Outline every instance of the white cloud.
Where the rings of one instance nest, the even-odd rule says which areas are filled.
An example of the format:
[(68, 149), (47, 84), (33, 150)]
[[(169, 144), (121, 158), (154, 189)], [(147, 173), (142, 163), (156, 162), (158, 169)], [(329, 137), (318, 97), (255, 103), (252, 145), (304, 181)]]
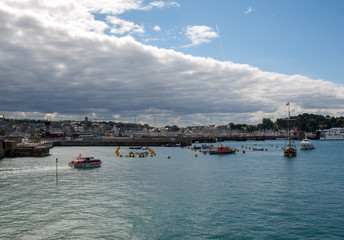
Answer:
[(250, 7), (243, 13), (246, 15), (252, 12), (253, 11), (252, 7)]
[(156, 25), (153, 27), (153, 30), (157, 31), (161, 31), (161, 30), (160, 26)]
[(155, 7), (159, 8), (170, 7), (179, 7), (180, 5), (179, 3), (175, 2), (170, 2), (158, 1), (154, 1), (152, 2), (147, 5), (142, 7), (143, 10), (149, 10)]
[[(161, 49), (139, 43), (129, 36), (120, 38), (103, 34), (101, 30), (104, 26), (99, 27), (88, 10), (97, 8), (84, 8), (74, 3), (28, 1), (23, 3), (8, 1), (0, 3), (0, 83), (0, 112), (7, 117), (25, 117), (38, 119), (47, 116), (57, 119), (83, 119), (85, 115), (95, 116), (99, 119), (125, 121), (135, 114), (140, 122), (147, 122), (152, 125), (154, 117), (160, 125), (189, 125), (194, 123), (209, 124), (209, 119), (213, 118), (213, 123), (238, 122), (245, 123), (260, 122), (263, 117), (275, 118), (286, 116), (285, 102), (291, 102), (293, 114), (305, 112), (327, 114), (344, 115), (344, 86), (321, 80), (315, 80), (299, 75), (286, 75), (270, 72), (264, 72), (252, 66), (230, 62), (222, 62), (207, 58), (195, 57), (171, 50)], [(204, 26), (193, 26), (188, 29), (190, 38), (195, 45), (204, 43), (218, 35), (211, 28)], [(60, 4), (54, 7), (46, 4)]]
[(116, 34), (135, 33), (144, 33), (144, 27), (142, 26), (140, 26), (132, 22), (123, 20), (116, 17), (111, 16), (107, 16), (106, 20), (113, 26), (110, 31), (111, 33)]
[(204, 43), (208, 43), (210, 42), (212, 38), (214, 38), (218, 37), (217, 33), (211, 28), (207, 26), (188, 26), (186, 30), (186, 35), (191, 41), (193, 46), (196, 46)]

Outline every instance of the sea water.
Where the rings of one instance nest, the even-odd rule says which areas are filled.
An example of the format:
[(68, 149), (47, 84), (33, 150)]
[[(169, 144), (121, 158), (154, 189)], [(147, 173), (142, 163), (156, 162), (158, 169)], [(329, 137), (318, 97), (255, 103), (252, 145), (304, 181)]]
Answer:
[[(127, 158), (123, 155), (131, 150), (123, 146), (119, 151), (124, 157), (115, 156), (116, 147), (56, 147), (50, 150), (50, 156), (39, 158), (6, 158), (0, 161), (0, 239), (344, 239), (344, 141), (313, 141), (317, 149), (309, 151), (298, 150), (296, 157), (283, 157), (284, 140), (266, 141), (226, 142), (221, 144), (238, 148), (239, 153), (226, 155), (208, 155), (185, 148), (152, 147), (157, 156), (144, 158)], [(75, 169), (68, 166), (68, 162), (79, 154), (93, 156), (102, 160), (102, 167), (93, 169)], [(265, 151), (253, 151), (252, 148), (263, 148)], [(298, 149), (301, 142), (297, 142)]]

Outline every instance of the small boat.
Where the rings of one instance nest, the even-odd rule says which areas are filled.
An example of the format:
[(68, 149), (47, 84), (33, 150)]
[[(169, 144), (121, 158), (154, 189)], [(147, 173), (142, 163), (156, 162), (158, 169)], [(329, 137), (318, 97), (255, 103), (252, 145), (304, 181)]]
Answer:
[(253, 148), (254, 151), (264, 151), (264, 148)]
[(302, 150), (310, 150), (315, 149), (315, 148), (312, 142), (308, 139), (307, 140), (307, 135), (306, 138), (301, 141), (300, 148)]
[(228, 154), (235, 153), (236, 151), (236, 149), (225, 146), (224, 147), (221, 143), (219, 146), (215, 147), (209, 149), (209, 154)]
[(210, 148), (210, 146), (206, 144), (202, 144), (201, 149), (202, 152), (209, 152)]
[(148, 151), (144, 152), (131, 152), (133, 151), (129, 152), (129, 153), (124, 156), (126, 157), (130, 157), (135, 158), (139, 157), (137, 158), (147, 157), (149, 153)]
[(95, 159), (94, 157), (86, 156), (81, 156), (81, 153), (80, 155), (71, 161), (70, 161), (68, 165), (71, 167), (78, 168), (91, 168), (100, 167), (102, 162), (100, 159)]

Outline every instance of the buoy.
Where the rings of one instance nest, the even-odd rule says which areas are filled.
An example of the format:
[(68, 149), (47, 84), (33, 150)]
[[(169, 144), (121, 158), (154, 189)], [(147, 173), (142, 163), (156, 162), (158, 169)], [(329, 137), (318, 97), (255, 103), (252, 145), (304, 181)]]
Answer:
[(242, 144), (241, 148), (245, 147), (243, 146)]
[(243, 153), (245, 153), (245, 150), (243, 150)]
[(119, 155), (119, 157), (122, 157), (122, 155)]
[(206, 155), (206, 152), (204, 152), (204, 155)]
[(283, 150), (283, 147), (280, 148)]
[(166, 158), (170, 159), (172, 157), (169, 156)]
[(248, 148), (251, 149), (251, 147)]
[(239, 152), (239, 149), (237, 149), (237, 152)]
[(197, 153), (196, 155), (195, 153), (195, 157), (198, 157)]
[(265, 150), (268, 151), (267, 147)]
[(278, 146), (275, 147), (278, 148)]

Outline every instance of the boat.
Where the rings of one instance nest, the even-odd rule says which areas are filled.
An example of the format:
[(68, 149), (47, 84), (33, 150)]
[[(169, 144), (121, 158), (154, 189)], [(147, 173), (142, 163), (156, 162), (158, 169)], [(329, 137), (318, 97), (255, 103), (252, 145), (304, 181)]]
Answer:
[(71, 167), (78, 168), (91, 168), (100, 167), (102, 162), (100, 159), (96, 159), (93, 157), (87, 156), (83, 156), (80, 154), (79, 156), (74, 159), (70, 161), (68, 165)]
[(257, 147), (253, 148), (254, 151), (264, 151), (264, 148), (255, 148)]
[(219, 146), (210, 148), (209, 150), (209, 154), (228, 154), (235, 153), (236, 151), (236, 149), (225, 146), (224, 147), (221, 143)]
[(338, 128), (333, 128), (322, 130), (318, 130), (319, 133), (320, 131), (320, 140), (344, 140), (344, 128), (340, 128), (336, 127)]
[(288, 121), (287, 119), (288, 127), (288, 137), (287, 135), (288, 144), (285, 144), (284, 149), (284, 156), (293, 157), (291, 156), (296, 156), (297, 152), (295, 144), (291, 139), (290, 122), (290, 106), (289, 101), (286, 105), (288, 106)]
[(306, 138), (301, 141), (300, 148), (302, 150), (310, 150), (315, 149), (314, 145), (313, 144), (307, 137), (306, 135)]
[(136, 157), (142, 158), (143, 157), (147, 157), (149, 153), (148, 151), (144, 152), (134, 152), (132, 151), (125, 155), (125, 157), (137, 158)]
[(142, 149), (142, 146), (132, 146), (130, 147), (128, 148), (130, 149)]
[(201, 149), (202, 152), (209, 152), (210, 148), (210, 146), (206, 144), (202, 144)]

